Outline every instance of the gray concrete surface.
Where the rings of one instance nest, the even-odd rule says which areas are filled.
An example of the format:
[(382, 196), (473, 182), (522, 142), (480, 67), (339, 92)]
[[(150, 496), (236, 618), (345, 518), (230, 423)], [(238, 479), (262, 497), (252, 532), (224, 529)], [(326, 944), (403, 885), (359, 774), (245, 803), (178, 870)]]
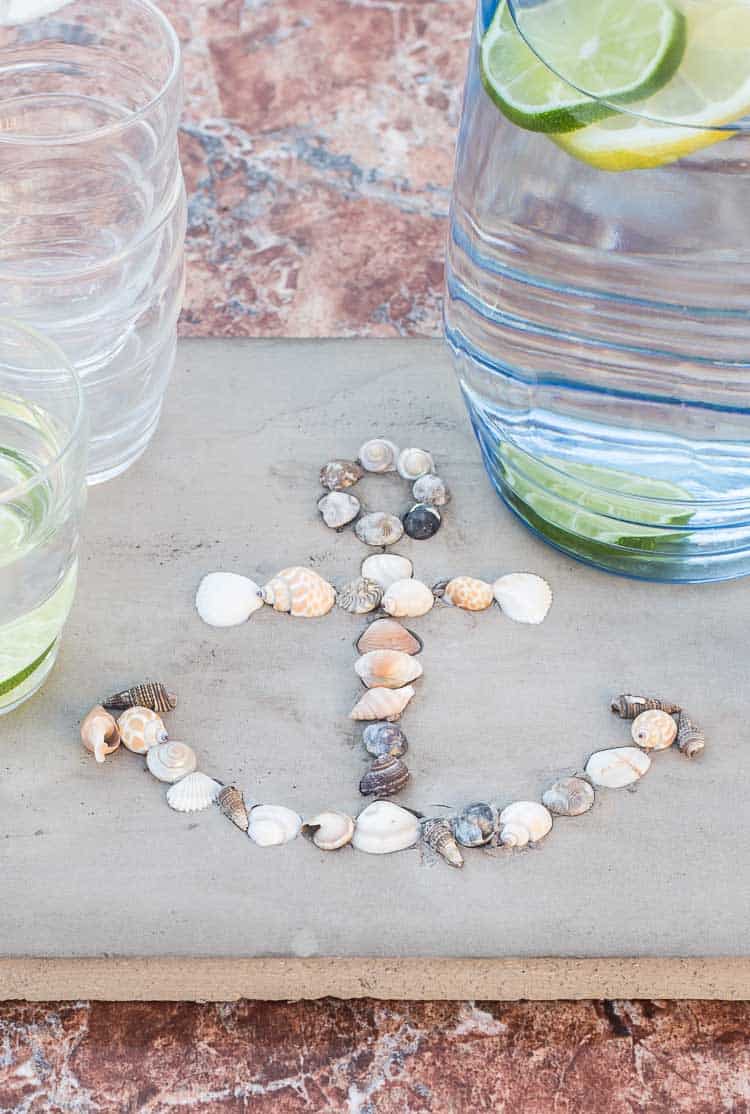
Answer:
[[(55, 673), (40, 696), (1, 723), (0, 953), (2, 957), (461, 957), (680, 957), (748, 955), (747, 584), (661, 587), (612, 578), (567, 559), (538, 541), (500, 504), (486, 479), (445, 352), (439, 343), (411, 341), (185, 342), (152, 451), (124, 477), (90, 494), (78, 598)], [(193, 608), (194, 590), (204, 572), (226, 568), (264, 579), (285, 565), (309, 563), (337, 584), (356, 573), (365, 550), (352, 533), (332, 534), (317, 519), (318, 469), (331, 456), (354, 454), (362, 440), (377, 432), (431, 449), (455, 495), (442, 532), (430, 542), (400, 545), (427, 583), (448, 574), (534, 570), (551, 581), (556, 599), (547, 622), (538, 629), (514, 625), (496, 611), (475, 616), (439, 608), (414, 624), (425, 640), (424, 678), (405, 718), (413, 780), (402, 801), (414, 806), (537, 797), (553, 776), (575, 769), (593, 749), (627, 743), (629, 729), (608, 712), (609, 695), (624, 688), (662, 691), (685, 702), (709, 733), (708, 753), (697, 763), (662, 753), (637, 790), (602, 793), (594, 810), (580, 819), (559, 821), (542, 848), (514, 855), (470, 853), (463, 873), (421, 861), (418, 850), (382, 859), (346, 851), (328, 856), (302, 840), (281, 848), (259, 850), (213, 810), (196, 816), (177, 816), (164, 803), (164, 790), (124, 748), (99, 768), (77, 742), (78, 719), (97, 698), (142, 677), (163, 677), (179, 691), (180, 705), (169, 721), (172, 735), (195, 745), (205, 771), (242, 784), (250, 796), (310, 813), (326, 805), (356, 811), (364, 756), (348, 714), (359, 691), (352, 642), (365, 623), (338, 611), (323, 621), (305, 622), (263, 610), (244, 627), (217, 632), (202, 625)], [(370, 479), (361, 486), (371, 508), (401, 509), (406, 497), (401, 480)]]

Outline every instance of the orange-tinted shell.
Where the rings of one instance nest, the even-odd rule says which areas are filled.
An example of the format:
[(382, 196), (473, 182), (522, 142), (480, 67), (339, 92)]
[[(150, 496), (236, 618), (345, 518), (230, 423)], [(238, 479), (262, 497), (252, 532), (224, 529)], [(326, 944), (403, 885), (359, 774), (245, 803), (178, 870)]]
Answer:
[(157, 713), (148, 708), (135, 706), (126, 710), (119, 718), (118, 725), (123, 742), (127, 749), (138, 754), (144, 754), (152, 747), (166, 741), (168, 736), (163, 722)]
[(328, 614), (334, 605), (336, 597), (333, 587), (314, 571), (303, 567), (290, 567), (279, 572), (262, 590), (262, 598), (277, 611), (289, 613), (297, 617), (315, 618)]
[(495, 599), (492, 585), (481, 580), (466, 576), (460, 576), (449, 581), (445, 588), (444, 599), (454, 606), (470, 611), (481, 611), (490, 607)]
[(120, 745), (121, 739), (117, 724), (112, 716), (101, 706), (97, 704), (87, 715), (81, 725), (81, 739), (86, 749), (93, 753), (98, 763), (103, 763), (107, 755), (113, 753)]

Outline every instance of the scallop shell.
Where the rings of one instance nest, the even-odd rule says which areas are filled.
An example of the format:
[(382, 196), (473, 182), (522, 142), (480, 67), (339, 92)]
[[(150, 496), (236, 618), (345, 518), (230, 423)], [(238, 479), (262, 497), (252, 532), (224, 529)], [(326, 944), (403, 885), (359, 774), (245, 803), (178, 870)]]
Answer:
[[(143, 707), (161, 713), (172, 711), (177, 707), (177, 696), (173, 693), (161, 682), (148, 681), (135, 685), (128, 689), (116, 693), (103, 702), (105, 708), (114, 709), (127, 709), (134, 706)], [(261, 600), (258, 605), (263, 605)]]
[(407, 849), (417, 843), (420, 835), (420, 822), (414, 814), (389, 801), (380, 800), (374, 802), (362, 811), (357, 818), (352, 843), (356, 850), (373, 854), (383, 854), (396, 852)]
[(423, 476), (434, 471), (434, 462), (430, 452), (417, 448), (405, 448), (399, 455), (397, 463), (397, 469), (402, 478), (410, 481), (414, 481)]
[(442, 523), (442, 518), (436, 507), (427, 504), (417, 503), (409, 509), (403, 517), (402, 521), (405, 533), (414, 540), (428, 540), (436, 534)]
[(415, 480), (412, 491), (415, 502), (442, 508), (451, 501), (451, 494), (446, 484), (439, 476), (432, 474), (427, 474)]
[(545, 618), (552, 603), (552, 592), (547, 582), (540, 577), (530, 573), (512, 573), (498, 579), (493, 586), (494, 597), (503, 611), (508, 617), (517, 622), (533, 624), (540, 624)]
[(375, 759), (368, 770), (360, 780), (359, 791), (364, 796), (389, 797), (401, 791), (408, 782), (410, 774), (407, 766), (401, 759), (391, 754), (386, 754)]
[(434, 604), (434, 596), (431, 590), (423, 583), (414, 579), (403, 579), (392, 584), (384, 594), (382, 602), (383, 611), (395, 618), (406, 617), (419, 617), (429, 612)]
[(367, 691), (357, 703), (351, 713), (351, 718), (355, 720), (383, 720), (394, 721), (398, 719), (409, 702), (415, 694), (414, 686), (408, 685), (400, 689), (374, 688)]
[(208, 625), (221, 628), (240, 625), (247, 621), (255, 611), (263, 607), (259, 586), (249, 578), (234, 573), (222, 572), (213, 572), (203, 578), (197, 591), (195, 603), (200, 618)]
[(384, 592), (394, 583), (399, 580), (411, 578), (413, 574), (413, 564), (408, 558), (395, 554), (379, 553), (370, 555), (363, 561), (361, 571), (362, 576), (375, 581), (381, 586)]
[(354, 832), (355, 823), (352, 817), (342, 812), (330, 810), (321, 812), (304, 823), (302, 827), (302, 833), (309, 838), (320, 850), (331, 851), (336, 850), (350, 843)]
[(374, 547), (384, 547), (392, 545), (400, 540), (404, 532), (401, 521), (396, 516), (383, 512), (374, 512), (364, 516), (358, 520), (355, 526), (355, 532), (357, 536), (364, 544)]
[(146, 754), (147, 767), (154, 777), (163, 782), (174, 783), (197, 770), (197, 759), (194, 750), (189, 746), (181, 742), (172, 741), (151, 747)]
[(222, 813), (236, 826), (244, 832), (248, 832), (249, 816), (242, 791), (235, 786), (231, 785), (222, 788), (217, 795), (216, 800)]
[(375, 722), (367, 725), (363, 732), (362, 741), (368, 753), (376, 757), (388, 754), (401, 757), (408, 751), (408, 744), (407, 737), (401, 729), (394, 724), (386, 722)]
[(355, 485), (362, 477), (364, 472), (361, 466), (355, 461), (343, 460), (334, 460), (325, 465), (320, 472), (320, 484), (330, 491), (341, 491)]
[(206, 810), (216, 799), (218, 794), (222, 787), (221, 783), (200, 772), (193, 772), (172, 785), (168, 791), (166, 797), (168, 805), (177, 812), (191, 813)]
[(552, 816), (544, 805), (530, 801), (519, 801), (511, 804), (501, 811), (499, 821), (500, 826), (498, 840), (501, 845), (519, 848), (538, 841), (548, 834), (552, 827)]
[(635, 719), (641, 712), (652, 709), (658, 709), (671, 714), (678, 714), (681, 710), (679, 705), (658, 698), (625, 694), (621, 694), (611, 701), (611, 711), (623, 719)]
[(354, 496), (345, 492), (333, 491), (324, 496), (319, 500), (317, 505), (326, 526), (332, 529), (339, 530), (354, 520), (360, 512), (361, 506), (360, 501)]
[(356, 649), (362, 654), (378, 650), (395, 650), (412, 655), (420, 653), (423, 647), (421, 639), (413, 632), (404, 627), (394, 619), (387, 618), (377, 620), (367, 627), (356, 643)]
[(620, 788), (628, 786), (639, 780), (650, 768), (651, 760), (647, 753), (635, 747), (620, 747), (593, 753), (587, 762), (585, 772), (595, 786), (611, 788)]
[(464, 860), (454, 834), (450, 821), (444, 818), (433, 818), (422, 821), (421, 829), (423, 842), (435, 851), (450, 865), (459, 868), (464, 866)]
[(456, 840), (464, 846), (474, 847), (486, 844), (492, 839), (497, 829), (498, 821), (498, 811), (493, 805), (481, 802), (472, 804), (463, 809), (457, 816), (452, 819), (451, 824)]
[(138, 754), (144, 754), (152, 747), (164, 743), (168, 740), (168, 734), (163, 722), (157, 713), (148, 708), (135, 706), (128, 709), (118, 718), (118, 725), (122, 741), (128, 750)]
[(663, 750), (671, 746), (677, 736), (677, 724), (673, 716), (659, 709), (650, 709), (639, 714), (631, 724), (631, 734), (634, 742), (639, 746), (648, 750)]
[(262, 599), (277, 611), (287, 612), (296, 617), (315, 618), (328, 614), (334, 605), (336, 597), (333, 587), (314, 571), (303, 567), (290, 567), (279, 572), (262, 590)]
[(679, 749), (686, 757), (693, 758), (700, 754), (705, 748), (705, 735), (701, 728), (696, 725), (685, 711), (681, 711), (679, 715), (678, 724), (677, 741)]
[(440, 583), (433, 590), (435, 595), (450, 604), (468, 611), (480, 611), (485, 610), (491, 606), (494, 600), (493, 586), (481, 580), (466, 576), (450, 579), (446, 584)]
[(80, 730), (81, 740), (85, 748), (94, 754), (96, 761), (100, 764), (104, 762), (107, 756), (117, 750), (120, 745), (121, 737), (118, 725), (110, 714), (100, 705), (96, 705), (87, 715), (82, 722)]
[(265, 847), (279, 845), (292, 841), (299, 835), (302, 825), (302, 819), (296, 812), (283, 806), (267, 805), (257, 805), (250, 810), (249, 818), (248, 835), (257, 845)]
[(573, 776), (560, 779), (547, 789), (542, 796), (542, 802), (549, 811), (556, 815), (572, 817), (580, 815), (586, 812), (593, 806), (595, 799), (595, 791), (589, 782), (582, 778)]
[(392, 441), (381, 438), (374, 438), (363, 444), (359, 451), (359, 462), (366, 471), (373, 473), (383, 473), (395, 471), (399, 454), (399, 449)]
[(337, 601), (340, 608), (352, 614), (366, 614), (378, 608), (382, 599), (383, 590), (378, 583), (363, 576), (351, 582), (338, 592)]
[(355, 670), (367, 688), (381, 687), (391, 689), (398, 689), (422, 676), (423, 672), (422, 665), (412, 656), (395, 650), (377, 650), (364, 654), (355, 664)]

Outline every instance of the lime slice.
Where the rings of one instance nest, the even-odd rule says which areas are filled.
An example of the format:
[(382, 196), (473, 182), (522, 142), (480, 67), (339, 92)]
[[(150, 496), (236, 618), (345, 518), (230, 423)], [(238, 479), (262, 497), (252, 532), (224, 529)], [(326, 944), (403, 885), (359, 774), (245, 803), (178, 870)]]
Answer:
[(21, 688), (45, 661), (55, 644), (70, 611), (75, 593), (78, 566), (74, 564), (56, 590), (40, 607), (0, 628), (0, 704), (14, 702), (21, 693)]
[(644, 98), (667, 83), (678, 68), (685, 45), (685, 19), (665, 0), (552, 0), (517, 10), (521, 35), (505, 0), (501, 1), (481, 44), (480, 65), (483, 84), (492, 99), (509, 119), (527, 129), (549, 133), (568, 132), (617, 113), (617, 108), (593, 98), (622, 103)]
[(623, 114), (566, 135), (553, 137), (559, 146), (575, 157), (597, 168), (614, 171), (652, 168), (667, 164), (731, 136), (734, 132), (711, 130), (736, 122), (750, 113), (750, 7), (745, 0), (730, 0), (724, 3), (709, 3), (705, 0), (682, 0), (687, 23), (687, 45), (679, 68), (668, 84), (635, 109), (642, 115)]

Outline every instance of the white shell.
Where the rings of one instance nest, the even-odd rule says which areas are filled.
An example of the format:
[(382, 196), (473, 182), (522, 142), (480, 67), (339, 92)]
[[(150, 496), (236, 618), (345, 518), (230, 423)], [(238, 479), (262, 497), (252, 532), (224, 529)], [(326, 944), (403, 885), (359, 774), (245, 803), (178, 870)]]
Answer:
[(620, 747), (596, 752), (590, 757), (586, 766), (586, 773), (595, 785), (611, 788), (622, 788), (634, 783), (642, 777), (650, 768), (651, 760), (647, 753), (635, 747)]
[(320, 813), (305, 822), (303, 830), (310, 835), (311, 840), (318, 848), (328, 851), (337, 850), (350, 842), (354, 832), (354, 820), (347, 814), (338, 811), (328, 810)]
[(383, 473), (395, 471), (399, 454), (399, 449), (392, 441), (381, 438), (374, 438), (362, 445), (359, 451), (359, 462), (366, 471), (373, 473)]
[(160, 781), (173, 783), (194, 772), (197, 767), (197, 760), (196, 755), (192, 748), (182, 742), (172, 741), (149, 748), (146, 756), (146, 760), (149, 771)]
[(425, 475), (434, 471), (434, 462), (430, 452), (417, 448), (406, 448), (400, 453), (397, 464), (397, 469), (402, 478), (410, 481), (414, 481)]
[(265, 805), (258, 805), (250, 810), (248, 834), (255, 843), (263, 847), (280, 845), (294, 840), (299, 834), (302, 824), (302, 819), (296, 812), (283, 806)]
[(493, 586), (494, 597), (503, 611), (508, 617), (517, 622), (533, 624), (540, 624), (548, 613), (552, 600), (552, 594), (549, 584), (542, 578), (530, 573), (512, 573), (498, 579)]
[(354, 496), (346, 492), (334, 491), (322, 497), (317, 504), (325, 525), (332, 529), (340, 529), (355, 519), (359, 513), (361, 505), (359, 500)]
[(507, 806), (500, 814), (499, 843), (505, 846), (522, 847), (540, 840), (549, 833), (552, 827), (552, 816), (546, 807), (536, 802), (528, 801), (518, 801)]
[(259, 586), (249, 578), (234, 573), (214, 572), (205, 576), (199, 585), (195, 602), (200, 618), (207, 624), (214, 627), (229, 627), (239, 625), (247, 621), (253, 613), (263, 606)]
[(542, 803), (555, 815), (572, 817), (581, 815), (591, 809), (595, 801), (595, 791), (589, 782), (582, 778), (573, 776), (559, 779), (542, 794)]
[(448, 504), (452, 498), (450, 492), (444, 481), (436, 475), (430, 473), (422, 476), (413, 483), (413, 495), (416, 502), (436, 507), (442, 507)]
[(423, 583), (414, 579), (403, 579), (393, 583), (384, 594), (382, 605), (384, 611), (395, 618), (406, 617), (419, 617), (430, 611), (435, 601), (434, 593)]
[(633, 722), (631, 728), (631, 734), (634, 741), (638, 746), (648, 750), (660, 750), (670, 748), (677, 735), (677, 722), (673, 716), (661, 710), (652, 709), (640, 713)]
[(222, 787), (221, 783), (200, 772), (195, 772), (186, 776), (171, 786), (166, 795), (167, 802), (171, 808), (179, 812), (189, 813), (202, 811), (209, 807), (215, 800)]
[(158, 714), (150, 709), (143, 707), (134, 706), (125, 710), (119, 717), (117, 722), (122, 742), (129, 751), (139, 754), (145, 754), (151, 747), (168, 741), (168, 734), (162, 720)]
[(372, 554), (363, 561), (361, 571), (363, 577), (373, 580), (381, 586), (384, 592), (394, 583), (399, 580), (412, 578), (413, 574), (413, 564), (408, 558), (395, 554)]
[(374, 547), (385, 547), (395, 544), (403, 537), (404, 529), (401, 520), (394, 515), (384, 512), (374, 512), (364, 516), (358, 520), (355, 526), (355, 532), (357, 536), (364, 544)]
[(352, 844), (357, 850), (373, 854), (383, 854), (395, 852), (411, 847), (417, 842), (420, 836), (420, 823), (415, 815), (389, 801), (376, 801), (363, 810), (357, 818)]
[(423, 668), (414, 656), (395, 650), (376, 650), (363, 654), (355, 664), (355, 670), (367, 688), (382, 687), (392, 689), (398, 689), (422, 676)]
[(356, 704), (351, 713), (351, 719), (356, 720), (387, 720), (391, 722), (396, 721), (415, 694), (415, 690), (411, 684), (398, 689), (391, 689), (379, 687), (369, 689)]

